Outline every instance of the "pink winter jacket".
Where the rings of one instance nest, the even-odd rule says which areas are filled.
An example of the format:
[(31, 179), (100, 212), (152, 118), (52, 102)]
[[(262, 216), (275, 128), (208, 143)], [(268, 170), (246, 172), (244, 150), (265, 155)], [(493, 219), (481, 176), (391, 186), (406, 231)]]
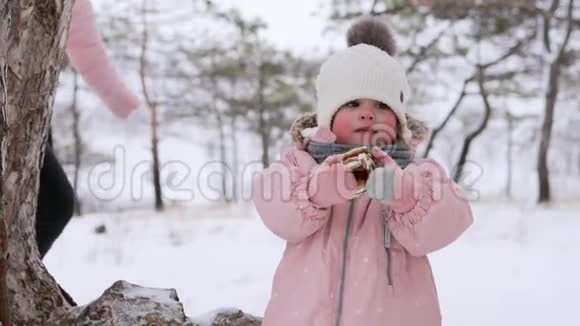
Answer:
[(139, 103), (137, 99), (127, 88), (119, 78), (114, 68), (107, 58), (106, 52), (99, 34), (96, 28), (93, 12), (90, 0), (76, 0), (73, 6), (68, 39), (66, 46), (66, 52), (73, 66), (86, 82), (97, 94), (110, 110), (118, 117), (125, 118), (134, 110), (138, 107)]
[[(436, 288), (427, 254), (444, 247), (458, 238), (472, 224), (472, 214), (468, 202), (461, 197), (458, 186), (445, 175), (435, 182), (430, 174), (425, 175), (417, 204), (406, 213), (397, 213), (381, 202), (364, 195), (351, 202), (324, 208), (317, 207), (309, 199), (307, 188), (310, 172), (318, 165), (308, 153), (295, 147), (282, 153), (280, 160), (274, 163), (254, 180), (253, 199), (258, 212), (266, 226), (274, 233), (288, 242), (274, 277), (271, 297), (264, 316), (262, 326), (441, 326), (441, 317)], [(339, 308), (341, 292), (344, 304)], [(348, 214), (352, 203), (354, 214)], [(427, 165), (438, 167), (432, 160)]]

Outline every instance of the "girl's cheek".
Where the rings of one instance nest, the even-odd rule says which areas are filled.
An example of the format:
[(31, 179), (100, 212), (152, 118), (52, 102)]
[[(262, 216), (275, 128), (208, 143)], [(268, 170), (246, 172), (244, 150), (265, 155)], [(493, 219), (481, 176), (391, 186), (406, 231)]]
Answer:
[(334, 132), (336, 136), (336, 143), (343, 144), (347, 144), (351, 141), (350, 140), (352, 137), (351, 133), (347, 130), (343, 128), (341, 128), (337, 125), (335, 125), (336, 127)]
[(345, 143), (349, 141), (352, 136), (352, 120), (351, 116), (348, 111), (339, 111), (335, 116), (332, 128), (333, 133), (336, 135), (336, 143)]

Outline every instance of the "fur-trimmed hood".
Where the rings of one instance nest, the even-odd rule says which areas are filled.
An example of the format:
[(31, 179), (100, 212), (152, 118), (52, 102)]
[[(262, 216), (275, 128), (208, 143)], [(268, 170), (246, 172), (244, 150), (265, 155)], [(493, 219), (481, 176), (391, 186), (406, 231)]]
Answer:
[[(305, 113), (294, 121), (290, 129), (291, 140), (297, 145), (303, 145), (306, 140), (302, 133), (304, 129), (317, 127), (318, 126), (316, 113)], [(416, 119), (407, 113), (406, 116), (407, 122), (407, 126), (411, 133), (410, 146), (414, 147), (423, 142), (427, 139), (430, 131), (427, 125), (422, 121)]]

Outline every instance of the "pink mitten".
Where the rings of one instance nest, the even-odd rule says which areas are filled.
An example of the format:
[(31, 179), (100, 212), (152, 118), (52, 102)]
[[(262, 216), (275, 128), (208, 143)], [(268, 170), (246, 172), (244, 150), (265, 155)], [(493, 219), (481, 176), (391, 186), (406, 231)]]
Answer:
[(343, 164), (340, 155), (333, 155), (325, 159), (320, 165), (315, 168), (311, 174), (308, 186), (308, 191), (311, 201), (315, 204), (321, 207), (329, 207), (333, 205), (344, 203), (356, 197), (356, 191), (357, 183), (353, 173)]

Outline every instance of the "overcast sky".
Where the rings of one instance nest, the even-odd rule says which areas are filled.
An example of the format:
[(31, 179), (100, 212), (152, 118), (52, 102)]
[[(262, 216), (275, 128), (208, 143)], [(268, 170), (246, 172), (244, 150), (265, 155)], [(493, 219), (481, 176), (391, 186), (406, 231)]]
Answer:
[(221, 0), (217, 3), (222, 3), (228, 6), (234, 6), (239, 8), (246, 17), (261, 17), (269, 26), (266, 36), (280, 46), (284, 48), (292, 49), (301, 52), (312, 52), (318, 45), (321, 50), (326, 50), (331, 42), (336, 42), (336, 38), (329, 35), (321, 35), (327, 23), (327, 15), (328, 0), (301, 0), (283, 1), (261, 0)]

